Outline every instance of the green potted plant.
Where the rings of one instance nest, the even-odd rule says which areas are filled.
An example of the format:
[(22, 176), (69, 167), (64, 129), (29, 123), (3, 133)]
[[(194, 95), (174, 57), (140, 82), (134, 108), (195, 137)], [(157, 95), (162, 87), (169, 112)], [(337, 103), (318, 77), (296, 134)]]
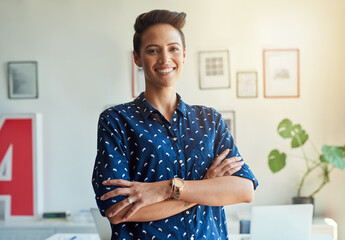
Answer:
[[(300, 181), (296, 197), (293, 198), (293, 203), (314, 203), (314, 196), (330, 181), (329, 174), (336, 168), (343, 170), (345, 167), (345, 146), (335, 146), (323, 145), (320, 153), (318, 150), (313, 144), (312, 146), (318, 158), (310, 158), (307, 154), (304, 148), (305, 144), (308, 140), (309, 136), (300, 124), (294, 124), (288, 119), (284, 119), (279, 124), (277, 130), (279, 134), (282, 138), (291, 140), (291, 149), (299, 148), (301, 149), (302, 157), (304, 160), (306, 166), (306, 170)], [(269, 153), (268, 160), (269, 169), (274, 173), (278, 172), (285, 167), (286, 163), (287, 154), (276, 149), (274, 149)], [(322, 179), (319, 186), (308, 195), (302, 195), (302, 191), (306, 178), (317, 169), (321, 170), (322, 175)]]

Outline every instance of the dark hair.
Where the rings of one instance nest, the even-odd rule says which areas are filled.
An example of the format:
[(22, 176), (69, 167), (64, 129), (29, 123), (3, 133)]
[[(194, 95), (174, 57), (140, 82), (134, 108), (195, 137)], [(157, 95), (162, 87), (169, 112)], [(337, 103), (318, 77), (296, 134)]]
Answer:
[(140, 53), (140, 49), (142, 36), (145, 31), (151, 26), (157, 24), (169, 24), (175, 28), (179, 33), (181, 37), (184, 50), (186, 46), (185, 43), (185, 38), (183, 33), (181, 29), (182, 29), (185, 23), (186, 13), (182, 12), (180, 13), (176, 12), (172, 12), (168, 10), (153, 10), (146, 13), (141, 14), (137, 17), (134, 25), (135, 33), (133, 39), (133, 44), (134, 50), (139, 57)]

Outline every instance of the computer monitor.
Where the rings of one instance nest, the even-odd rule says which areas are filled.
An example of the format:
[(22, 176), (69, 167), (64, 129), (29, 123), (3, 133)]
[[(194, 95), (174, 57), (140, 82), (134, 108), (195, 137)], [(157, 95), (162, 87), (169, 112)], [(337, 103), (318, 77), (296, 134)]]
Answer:
[(107, 240), (111, 239), (111, 227), (109, 222), (107, 218), (102, 216), (97, 208), (91, 208), (91, 212), (96, 226), (96, 228), (101, 240)]
[(311, 231), (313, 211), (313, 205), (309, 204), (294, 204), (290, 205), (283, 205), (261, 206), (256, 206), (252, 208), (251, 226), (250, 227), (251, 240), (310, 240), (311, 236)]

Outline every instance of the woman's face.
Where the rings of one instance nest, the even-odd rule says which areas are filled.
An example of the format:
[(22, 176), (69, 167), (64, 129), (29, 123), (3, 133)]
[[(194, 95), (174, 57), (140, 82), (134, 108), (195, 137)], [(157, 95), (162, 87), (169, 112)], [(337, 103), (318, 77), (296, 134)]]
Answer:
[(168, 24), (158, 24), (150, 27), (143, 33), (141, 41), (140, 52), (140, 57), (134, 53), (135, 62), (138, 66), (144, 68), (146, 88), (150, 87), (159, 88), (175, 86), (177, 81), (181, 75), (185, 58), (185, 50), (183, 49), (182, 42), (179, 32), (172, 26)]

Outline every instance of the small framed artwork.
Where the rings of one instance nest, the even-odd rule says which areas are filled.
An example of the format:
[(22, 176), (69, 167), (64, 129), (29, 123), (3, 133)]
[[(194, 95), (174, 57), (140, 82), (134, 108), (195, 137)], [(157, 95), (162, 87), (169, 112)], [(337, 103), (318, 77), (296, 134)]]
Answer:
[(135, 64), (133, 54), (132, 56), (132, 97), (135, 98), (139, 96), (141, 92), (145, 91), (145, 78), (143, 69)]
[(200, 89), (213, 89), (226, 88), (230, 88), (230, 82), (229, 59), (229, 50), (223, 50), (221, 51), (203, 51), (199, 52), (199, 77)]
[(256, 98), (257, 96), (257, 72), (253, 72), (250, 71), (246, 72), (237, 72), (237, 97), (240, 98)]
[(34, 98), (38, 98), (38, 92), (37, 61), (18, 61), (16, 62), (8, 62), (7, 66), (8, 88), (8, 97), (11, 99), (21, 99)]
[(263, 55), (264, 91), (264, 98), (295, 98), (299, 97), (300, 93), (299, 84), (299, 49), (269, 49), (263, 51)]
[(235, 138), (235, 111), (220, 111), (220, 112), (225, 123), (227, 124), (229, 133), (233, 136), (234, 140)]

